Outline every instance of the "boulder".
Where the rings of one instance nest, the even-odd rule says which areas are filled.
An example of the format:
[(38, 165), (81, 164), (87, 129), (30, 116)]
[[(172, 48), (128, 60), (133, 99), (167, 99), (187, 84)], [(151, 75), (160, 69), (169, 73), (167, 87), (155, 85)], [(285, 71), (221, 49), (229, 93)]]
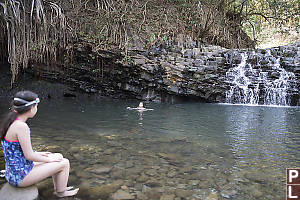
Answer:
[(91, 195), (92, 198), (96, 198), (107, 199), (111, 196), (110, 195), (114, 193), (122, 186), (123, 182), (122, 180), (117, 180), (110, 184), (104, 185), (102, 185), (96, 186), (90, 189)]
[(12, 186), (8, 183), (7, 183), (1, 188), (0, 192), (0, 196), (1, 200), (34, 200), (38, 198), (38, 190), (36, 186), (34, 185), (29, 187), (21, 188)]
[(117, 192), (112, 195), (112, 199), (115, 200), (130, 200), (135, 199), (135, 197), (131, 195), (131, 194), (127, 192), (122, 190), (118, 190)]

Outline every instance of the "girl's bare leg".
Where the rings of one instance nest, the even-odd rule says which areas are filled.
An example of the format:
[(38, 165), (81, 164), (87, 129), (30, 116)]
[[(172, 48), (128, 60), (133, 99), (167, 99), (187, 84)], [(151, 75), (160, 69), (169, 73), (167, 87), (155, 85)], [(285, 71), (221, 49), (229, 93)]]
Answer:
[(62, 161), (58, 162), (45, 163), (34, 166), (33, 168), (28, 175), (25, 176), (25, 177), (19, 185), (19, 187), (26, 187), (34, 184), (50, 176), (53, 176), (54, 186), (57, 192), (60, 196), (68, 196), (75, 195), (78, 191), (79, 190), (66, 191), (67, 184), (68, 180), (70, 164), (69, 165), (69, 160), (64, 158)]
[(69, 174), (70, 165), (68, 160), (67, 159), (63, 159), (63, 160), (67, 160), (67, 162), (64, 167), (64, 170), (60, 171), (60, 172), (53, 175), (52, 176), (53, 181), (54, 185), (54, 188), (56, 192), (61, 192), (65, 191), (67, 186)]
[[(70, 166), (69, 163), (67, 169), (65, 169), (65, 175), (62, 175), (62, 172), (60, 173), (53, 174), (52, 177), (53, 181), (54, 189), (56, 192), (59, 191), (61, 191), (59, 185), (57, 188), (57, 184), (60, 182), (61, 182), (65, 183), (66, 181), (66, 189), (64, 190), (68, 190), (67, 185), (69, 173)], [(63, 155), (59, 153), (52, 153), (48, 155), (49, 157), (52, 156), (57, 156), (61, 158), (62, 159), (63, 159)], [(64, 180), (65, 178), (67, 180)], [(63, 180), (61, 180), (62, 178)]]
[[(56, 186), (57, 178), (57, 174), (53, 174), (55, 175), (52, 175), (52, 177), (54, 188), (55, 193), (56, 191)], [(56, 155), (62, 158), (63, 158), (63, 155), (59, 153), (51, 153), (47, 154), (50, 156), (52, 155)], [(40, 165), (41, 164), (45, 164), (45, 162), (34, 162), (34, 166)], [(66, 190), (70, 190), (74, 188), (73, 186), (68, 186), (70, 187), (66, 187)], [(44, 152), (39, 152), (42, 153)]]

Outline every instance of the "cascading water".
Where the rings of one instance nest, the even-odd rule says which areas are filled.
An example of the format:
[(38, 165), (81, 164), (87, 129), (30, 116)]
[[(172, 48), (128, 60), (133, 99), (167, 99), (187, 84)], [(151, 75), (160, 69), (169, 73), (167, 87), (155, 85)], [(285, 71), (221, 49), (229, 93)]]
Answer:
[[(290, 105), (290, 99), (287, 91), (294, 91), (296, 86), (296, 79), (294, 73), (288, 72), (283, 68), (281, 67), (279, 62), (280, 58), (276, 59), (271, 55), (270, 51), (268, 51), (261, 59), (255, 52), (241, 53), (241, 63), (234, 67), (228, 70), (226, 74), (227, 82), (230, 86), (230, 88), (226, 93), (226, 103), (250, 104), (255, 105), (261, 104), (266, 105), (277, 105), (286, 106)], [(247, 62), (249, 56), (254, 57), (259, 60), (255, 66)], [(265, 63), (262, 65), (259, 63)]]
[(230, 90), (226, 92), (226, 102), (228, 103), (232, 103), (253, 104), (258, 104), (258, 96), (257, 87), (249, 87), (251, 84), (252, 80), (248, 77), (246, 76), (246, 72), (248, 71), (252, 73), (253, 73), (253, 69), (252, 69), (251, 65), (247, 64), (246, 62), (247, 58), (247, 54), (241, 54), (242, 58), (241, 62), (238, 66), (231, 69), (226, 73), (226, 76), (231, 86), (230, 85)]
[[(287, 106), (285, 105), (290, 105), (290, 98), (288, 98), (288, 96), (287, 91), (290, 89), (294, 90), (295, 86), (295, 77), (294, 73), (290, 72), (288, 72), (283, 68), (281, 68), (279, 63), (279, 59), (276, 59), (276, 63), (273, 66), (273, 70), (277, 70), (275, 71), (279, 73), (280, 76), (275, 80), (273, 81), (265, 81), (265, 87), (264, 104), (269, 105), (282, 105)], [(262, 80), (267, 80), (266, 78)]]

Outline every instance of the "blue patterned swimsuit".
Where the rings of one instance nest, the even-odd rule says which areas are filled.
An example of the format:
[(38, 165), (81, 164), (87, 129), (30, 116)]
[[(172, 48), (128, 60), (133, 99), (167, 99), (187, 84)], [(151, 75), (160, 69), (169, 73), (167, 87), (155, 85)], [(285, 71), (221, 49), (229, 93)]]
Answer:
[(20, 144), (19, 141), (10, 141), (5, 138), (4, 140), (1, 140), (1, 143), (3, 150), (5, 161), (5, 169), (6, 167), (5, 177), (9, 184), (13, 185), (14, 186), (18, 186), (25, 177), (32, 169), (34, 165), (33, 161), (30, 161), (26, 159), (23, 152)]

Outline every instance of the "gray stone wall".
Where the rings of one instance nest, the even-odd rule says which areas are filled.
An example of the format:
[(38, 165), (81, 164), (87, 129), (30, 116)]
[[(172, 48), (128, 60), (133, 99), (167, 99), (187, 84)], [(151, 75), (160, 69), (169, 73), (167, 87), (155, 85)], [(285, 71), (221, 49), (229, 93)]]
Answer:
[[(279, 78), (279, 72), (273, 67), (277, 60), (282, 68), (283, 67), (286, 71), (295, 73), (294, 89), (288, 91), (291, 105), (299, 105), (299, 94), (300, 58), (300, 42), (292, 45), (267, 49), (245, 50), (229, 50), (214, 46), (203, 46), (184, 48), (181, 46), (176, 46), (170, 51), (163, 51), (160, 55), (152, 56), (133, 56), (133, 60), (134, 66), (140, 69), (140, 76), (127, 82), (122, 89), (133, 93), (138, 97), (145, 100), (169, 100), (178, 99), (178, 97), (184, 97), (206, 102), (226, 102), (226, 92), (230, 86), (226, 73), (231, 68), (240, 64), (242, 58), (241, 53), (247, 54), (247, 63), (250, 63), (253, 69), (260, 69), (261, 72), (265, 72), (269, 81), (274, 81)], [(255, 83), (260, 77), (252, 77)]]
[(292, 105), (300, 105), (299, 99), (300, 53), (300, 42), (291, 45), (273, 48), (268, 50), (264, 49), (248, 50), (230, 50), (215, 46), (201, 44), (191, 41), (186, 42), (180, 42), (168, 49), (161, 47), (154, 48), (150, 51), (132, 51), (125, 57), (115, 53), (103, 51), (102, 56), (95, 61), (96, 56), (90, 49), (80, 46), (75, 53), (77, 61), (67, 70), (59, 70), (58, 66), (56, 70), (50, 72), (40, 68), (38, 73), (44, 78), (67, 83), (88, 93), (98, 93), (105, 96), (112, 96), (118, 98), (135, 98), (143, 100), (158, 101), (166, 101), (171, 102), (193, 100), (204, 102), (226, 102), (226, 92), (230, 87), (230, 82), (226, 76), (227, 71), (241, 63), (242, 53), (247, 54), (247, 62), (254, 68), (260, 69), (268, 74), (268, 79), (272, 80), (278, 78), (278, 72), (272, 68), (273, 63), (278, 59), (281, 66), (286, 70), (295, 74), (296, 81), (294, 91), (289, 91)]

